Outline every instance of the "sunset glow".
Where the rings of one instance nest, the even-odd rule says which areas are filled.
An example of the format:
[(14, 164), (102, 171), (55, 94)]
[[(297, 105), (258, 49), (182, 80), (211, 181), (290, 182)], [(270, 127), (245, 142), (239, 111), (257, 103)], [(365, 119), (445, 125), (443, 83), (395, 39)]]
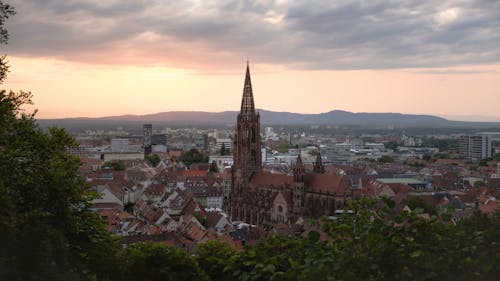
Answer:
[[(450, 2), (434, 7), (424, 5), (408, 9), (381, 9), (377, 6), (332, 4), (326, 11), (280, 1), (267, 5), (255, 2), (247, 5), (229, 1), (226, 6), (215, 1), (169, 3), (160, 1), (140, 1), (133, 5), (115, 1), (99, 4), (87, 2), (42, 5), (21, 1), (12, 1), (18, 13), (7, 22), (11, 37), (6, 48), (12, 71), (4, 84), (4, 88), (30, 90), (33, 94), (39, 118), (90, 117), (130, 114), (143, 114), (182, 110), (219, 111), (238, 109), (246, 58), (250, 60), (254, 81), (255, 99), (260, 109), (306, 113), (319, 113), (336, 109), (357, 112), (394, 112), (437, 115), (459, 120), (500, 121), (500, 73), (498, 35), (494, 31), (499, 21), (485, 22), (493, 14), (484, 7), (475, 7), (470, 4), (454, 5)], [(341, 28), (350, 22), (349, 13), (375, 26), (360, 26), (351, 34)], [(408, 26), (412, 36), (384, 22), (383, 15)], [(460, 45), (445, 40), (455, 40), (458, 31), (462, 37)], [(464, 26), (471, 21), (476, 16), (476, 28)], [(392, 28), (394, 34), (384, 39), (384, 32)], [(342, 21), (333, 15), (347, 16)], [(412, 19), (405, 19), (402, 15), (409, 15)]]

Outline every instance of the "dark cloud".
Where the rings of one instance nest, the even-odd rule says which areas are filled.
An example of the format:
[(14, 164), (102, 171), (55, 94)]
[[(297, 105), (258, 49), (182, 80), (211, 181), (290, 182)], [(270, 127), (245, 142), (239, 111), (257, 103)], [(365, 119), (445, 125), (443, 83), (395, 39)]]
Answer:
[(11, 55), (30, 56), (48, 56), (62, 59), (108, 63), (160, 64), (199, 68), (214, 67), (227, 68), (227, 64), (234, 64), (248, 58), (261, 63), (280, 64), (293, 68), (310, 69), (371, 69), (428, 67), (448, 67), (456, 65), (500, 62), (500, 1), (279, 1), (198, 0), (184, 1), (107, 1), (103, 0), (75, 1), (26, 1), (16, 0), (11, 2), (19, 13), (8, 22), (11, 40), (7, 50)]

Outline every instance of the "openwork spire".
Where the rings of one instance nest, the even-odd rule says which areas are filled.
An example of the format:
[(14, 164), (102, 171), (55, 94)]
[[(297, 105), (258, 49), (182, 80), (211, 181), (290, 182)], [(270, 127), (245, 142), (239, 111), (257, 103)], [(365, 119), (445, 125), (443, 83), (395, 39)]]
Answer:
[(243, 94), (241, 106), (241, 111), (240, 113), (243, 118), (247, 119), (251, 119), (255, 114), (255, 110), (253, 96), (249, 67), (249, 63), (247, 60), (247, 64), (246, 73)]
[(304, 178), (305, 171), (305, 167), (303, 161), (302, 161), (300, 153), (299, 154), (295, 163), (293, 167), (293, 171), (294, 179), (295, 182), (303, 182)]
[(325, 169), (323, 164), (322, 159), (320, 152), (318, 152), (315, 163), (314, 163), (313, 167), (313, 171), (316, 173), (325, 173)]

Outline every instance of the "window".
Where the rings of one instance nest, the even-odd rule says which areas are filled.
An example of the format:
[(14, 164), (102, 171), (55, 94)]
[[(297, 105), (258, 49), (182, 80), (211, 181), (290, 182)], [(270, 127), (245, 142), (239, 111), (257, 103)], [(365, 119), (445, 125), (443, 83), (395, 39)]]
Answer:
[(283, 209), (281, 205), (278, 205), (278, 212), (282, 213), (283, 211)]

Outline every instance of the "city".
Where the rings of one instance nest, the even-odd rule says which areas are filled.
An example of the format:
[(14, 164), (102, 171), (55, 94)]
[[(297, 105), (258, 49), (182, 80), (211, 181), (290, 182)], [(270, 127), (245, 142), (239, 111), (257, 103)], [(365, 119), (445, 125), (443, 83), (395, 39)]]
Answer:
[[(94, 200), (94, 210), (106, 220), (108, 229), (127, 238), (123, 241), (156, 240), (163, 236), (170, 243), (180, 242), (193, 248), (198, 243), (217, 237), (241, 246), (262, 236), (246, 234), (254, 232), (262, 234), (270, 230), (285, 234), (296, 231), (296, 226), (306, 232), (305, 219), (326, 216), (334, 219), (345, 211), (344, 202), (351, 199), (388, 197), (394, 201), (399, 212), (425, 206), (427, 216), (435, 215), (443, 220), (454, 223), (471, 215), (476, 209), (485, 214), (492, 214), (500, 205), (500, 133), (480, 132), (474, 134), (442, 133), (407, 136), (404, 131), (388, 130), (381, 134), (340, 135), (324, 133), (320, 126), (311, 125), (306, 132), (293, 129), (266, 127), (261, 131), (257, 120), (255, 125), (248, 125), (263, 141), (254, 148), (255, 160), (244, 158), (253, 152), (240, 146), (248, 140), (235, 139), (242, 133), (229, 129), (155, 128), (150, 124), (143, 124), (141, 135), (118, 128), (113, 131), (86, 130), (77, 135), (78, 147), (68, 149), (70, 153), (80, 157), (83, 163), (81, 171), (87, 182), (103, 196)], [(252, 101), (242, 106), (241, 114), (256, 115), (248, 67), (243, 101)], [(286, 189), (292, 189), (300, 173), (307, 177), (307, 182), (297, 181), (306, 194), (287, 193)], [(248, 187), (236, 187), (249, 184), (250, 176), (256, 187), (257, 194), (243, 195)], [(249, 170), (245, 180), (236, 177), (232, 169)], [(294, 202), (293, 196), (306, 197), (303, 202)], [(260, 213), (251, 213), (256, 207)], [(241, 163), (235, 164), (236, 156)]]

